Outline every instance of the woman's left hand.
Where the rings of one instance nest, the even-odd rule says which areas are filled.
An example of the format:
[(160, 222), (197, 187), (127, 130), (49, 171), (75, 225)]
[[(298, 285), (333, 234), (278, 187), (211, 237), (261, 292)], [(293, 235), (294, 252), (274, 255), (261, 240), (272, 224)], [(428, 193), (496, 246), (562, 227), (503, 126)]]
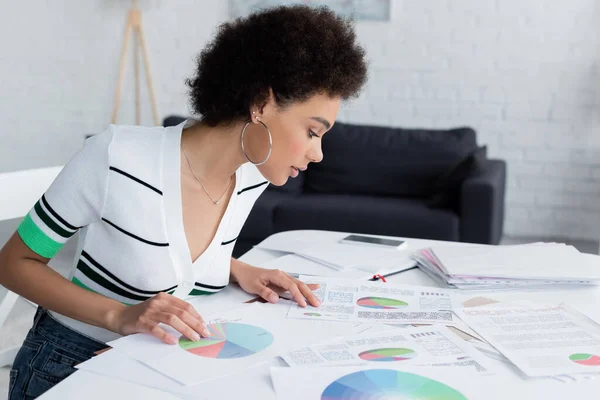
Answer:
[(289, 291), (297, 303), (302, 307), (307, 307), (307, 299), (309, 304), (315, 307), (320, 306), (320, 302), (311, 290), (318, 288), (318, 285), (308, 285), (301, 281), (292, 277), (285, 273), (279, 270), (273, 270), (258, 268), (235, 260), (232, 264), (231, 275), (244, 291), (249, 293), (258, 295), (270, 303), (276, 303), (279, 299), (278, 293)]

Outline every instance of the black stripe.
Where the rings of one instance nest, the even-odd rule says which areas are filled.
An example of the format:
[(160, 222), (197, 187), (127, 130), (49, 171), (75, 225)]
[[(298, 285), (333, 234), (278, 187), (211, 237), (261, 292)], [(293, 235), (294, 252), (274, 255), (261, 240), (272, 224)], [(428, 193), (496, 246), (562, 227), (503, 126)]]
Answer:
[(161, 292), (167, 292), (177, 288), (177, 285), (167, 289), (156, 291), (152, 291), (142, 290), (134, 287), (124, 282), (101, 265), (89, 255), (86, 251), (82, 251), (82, 256), (88, 261), (96, 268), (108, 276), (121, 285), (125, 287), (130, 290), (149, 295), (155, 295)]
[(239, 238), (237, 237), (228, 241), (222, 242), (221, 245), (227, 245), (234, 242)]
[(57, 213), (52, 209), (48, 203), (45, 198), (45, 195), (42, 195), (41, 199), (46, 209), (59, 221), (64, 225), (70, 229), (73, 230), (77, 230), (81, 228), (82, 227), (76, 227), (70, 224), (66, 221)]
[(200, 282), (195, 282), (195, 286), (196, 286), (208, 289), (216, 290), (220, 290), (225, 288), (227, 286), (214, 286), (198, 283)]
[(161, 243), (149, 241), (133, 234), (119, 227), (110, 221), (104, 218), (102, 218), (102, 220), (112, 226), (116, 229), (127, 235), (140, 241), (147, 244), (155, 246), (164, 247), (169, 246), (169, 243)]
[(122, 289), (106, 279), (102, 276), (89, 267), (84, 261), (80, 259), (76, 268), (80, 271), (88, 278), (103, 287), (113, 292), (114, 293), (129, 299), (140, 301), (144, 301), (149, 299), (153, 296), (142, 296), (131, 293)]
[(64, 229), (56, 223), (54, 219), (47, 215), (47, 214), (43, 209), (39, 200), (34, 206), (34, 211), (42, 221), (49, 228), (54, 232), (60, 236), (64, 238), (69, 238), (74, 235), (74, 232), (68, 231)]
[(244, 188), (237, 192), (238, 195), (246, 191), (248, 191), (262, 186), (269, 183), (270, 182), (267, 181), (254, 185)]
[(143, 181), (138, 178), (135, 177), (130, 174), (110, 165), (109, 169), (125, 176), (135, 181), (136, 182), (141, 184), (161, 195), (163, 195), (162, 191)]

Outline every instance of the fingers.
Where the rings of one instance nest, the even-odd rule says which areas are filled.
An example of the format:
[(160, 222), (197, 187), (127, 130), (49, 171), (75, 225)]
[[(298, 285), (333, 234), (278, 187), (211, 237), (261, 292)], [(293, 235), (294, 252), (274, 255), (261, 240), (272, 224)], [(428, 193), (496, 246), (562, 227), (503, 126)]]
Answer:
[(162, 341), (167, 344), (174, 345), (178, 343), (178, 340), (174, 337), (170, 335), (163, 329), (157, 325), (151, 329), (149, 333), (156, 337)]
[(162, 328), (156, 330), (156, 326), (161, 323), (168, 325), (189, 339), (195, 341), (200, 339), (200, 335), (207, 337), (211, 335), (207, 328), (202, 317), (198, 313), (190, 304), (180, 299), (168, 294), (159, 294), (150, 301), (145, 312), (139, 317), (142, 324), (142, 329), (151, 333), (167, 343), (173, 342)]
[(266, 286), (263, 286), (259, 293), (260, 296), (265, 300), (273, 304), (275, 304), (279, 299), (279, 295), (274, 291), (270, 289)]
[(196, 332), (205, 337), (210, 336), (210, 333), (202, 317), (195, 309), (192, 305), (188, 303), (183, 300), (173, 297), (172, 305), (172, 309), (168, 311), (175, 315), (186, 324), (196, 331)]
[(184, 322), (174, 313), (163, 312), (158, 315), (159, 321), (173, 328), (184, 336), (193, 341), (200, 340), (200, 335), (193, 329), (189, 325)]
[(311, 284), (307, 285), (308, 284), (298, 280), (294, 280), (301, 293), (308, 301), (311, 306), (316, 307), (320, 307), (320, 302), (316, 295), (311, 291), (315, 289), (320, 285)]
[(306, 301), (303, 295), (295, 281), (288, 275), (280, 271), (274, 271), (270, 277), (271, 282), (286, 290), (290, 292), (296, 302), (302, 307), (306, 307), (307, 305)]

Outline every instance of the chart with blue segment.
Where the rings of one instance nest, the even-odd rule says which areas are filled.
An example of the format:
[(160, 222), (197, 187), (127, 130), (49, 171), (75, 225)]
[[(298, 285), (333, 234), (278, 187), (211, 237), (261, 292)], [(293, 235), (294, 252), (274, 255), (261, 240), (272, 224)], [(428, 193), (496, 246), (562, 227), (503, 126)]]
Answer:
[(240, 323), (219, 323), (207, 325), (211, 335), (209, 338), (202, 338), (197, 341), (192, 341), (182, 337), (179, 341), (180, 347), (189, 352), (195, 355), (208, 358), (225, 359), (240, 358), (249, 356), (259, 352), (269, 347), (273, 342), (273, 335), (265, 329), (252, 325)]
[(467, 400), (465, 396), (451, 387), (438, 381), (420, 375), (388, 369), (372, 369), (355, 372), (344, 376), (329, 384), (322, 394), (321, 400), (356, 400), (395, 399), (436, 400)]

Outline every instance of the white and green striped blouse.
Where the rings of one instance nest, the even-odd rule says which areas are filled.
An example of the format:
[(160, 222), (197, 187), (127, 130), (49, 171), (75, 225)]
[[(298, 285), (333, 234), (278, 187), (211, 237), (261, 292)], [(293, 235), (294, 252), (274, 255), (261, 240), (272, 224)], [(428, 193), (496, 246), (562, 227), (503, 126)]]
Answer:
[[(129, 305), (146, 300), (161, 292), (168, 292), (183, 298), (217, 292), (228, 285), (232, 250), (237, 237), (253, 205), (268, 183), (254, 165), (247, 163), (236, 171), (236, 186), (214, 238), (202, 255), (192, 262), (184, 230), (182, 215), (180, 156), (180, 139), (185, 122), (175, 127), (147, 127), (111, 125), (108, 130), (87, 140), (83, 148), (66, 165), (51, 186), (31, 210), (18, 228), (19, 234), (28, 247), (43, 257), (52, 258), (75, 232), (80, 231), (76, 255), (69, 277), (72, 282), (88, 290), (96, 292)], [(56, 318), (79, 332), (105, 342), (118, 337), (114, 333), (53, 313)]]

